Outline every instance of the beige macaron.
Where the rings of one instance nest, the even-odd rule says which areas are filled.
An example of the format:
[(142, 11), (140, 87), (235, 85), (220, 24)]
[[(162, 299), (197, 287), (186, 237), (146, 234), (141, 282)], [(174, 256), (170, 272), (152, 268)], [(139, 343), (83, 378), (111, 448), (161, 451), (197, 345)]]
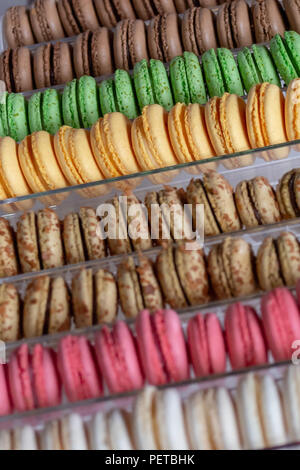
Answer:
[(62, 277), (56, 277), (50, 281), (50, 299), (47, 312), (48, 316), (47, 329), (48, 334), (53, 334), (61, 332), (70, 330), (71, 324), (71, 316), (70, 299), (67, 285), (65, 281)]
[(23, 332), (25, 338), (30, 338), (44, 335), (43, 334), (46, 320), (46, 316), (48, 297), (50, 282), (50, 278), (47, 276), (43, 277), (40, 277), (31, 282), (27, 288), (24, 301), (23, 316)]
[(82, 269), (79, 274), (74, 277), (72, 281), (72, 301), (73, 311), (75, 322), (77, 328), (85, 328), (89, 327), (93, 325), (93, 274), (91, 269)]
[(0, 339), (5, 342), (16, 341), (19, 339), (20, 329), (20, 301), (18, 292), (16, 288), (13, 284), (1, 284), (0, 287)]
[(41, 267), (39, 257), (39, 253), (37, 233), (36, 222), (36, 217), (34, 212), (28, 212), (21, 216), (17, 223), (17, 245), (19, 258), (22, 272), (24, 273), (31, 272), (40, 271)]
[(8, 277), (18, 275), (18, 267), (16, 251), (15, 247), (13, 230), (10, 225), (7, 219), (3, 218), (0, 218), (0, 278)]
[(74, 213), (70, 213), (64, 218), (63, 225), (63, 240), (65, 252), (66, 260), (67, 264), (76, 264), (85, 261), (84, 247), (82, 237), (81, 238), (80, 222), (78, 214)]
[(94, 292), (96, 308), (95, 314), (96, 316), (96, 321), (98, 324), (105, 323), (113, 323), (117, 317), (118, 309), (118, 291), (116, 282), (114, 277), (108, 270), (99, 269), (94, 276), (94, 284), (95, 294)]
[(60, 222), (56, 213), (52, 209), (41, 209), (37, 214), (37, 225), (39, 245), (43, 269), (51, 269), (60, 267), (64, 265), (64, 256), (63, 251), (62, 236), (60, 228)]

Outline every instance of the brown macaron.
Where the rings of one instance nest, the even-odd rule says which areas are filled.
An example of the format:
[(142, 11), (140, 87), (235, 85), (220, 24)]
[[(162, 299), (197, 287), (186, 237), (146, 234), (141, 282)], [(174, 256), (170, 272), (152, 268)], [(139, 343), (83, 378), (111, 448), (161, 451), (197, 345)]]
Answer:
[(240, 218), (245, 227), (250, 228), (258, 226), (258, 225), (271, 224), (275, 223), (281, 220), (279, 207), (274, 190), (267, 179), (259, 176), (247, 181), (242, 181), (237, 185), (235, 193), (235, 199)]
[(18, 267), (17, 258), (14, 241), (14, 236), (13, 231), (8, 221), (4, 218), (0, 218), (0, 278), (8, 277), (18, 275)]
[(17, 245), (21, 269), (23, 273), (31, 272), (40, 271), (41, 267), (39, 257), (39, 253), (37, 233), (36, 224), (36, 217), (34, 212), (28, 212), (21, 216), (17, 223)]
[(5, 39), (9, 48), (14, 48), (22, 46), (34, 44), (35, 41), (34, 38), (29, 19), (28, 12), (25, 6), (11, 6), (6, 12), (4, 16), (4, 20), (3, 29)]
[[(186, 10), (195, 6), (206, 7), (214, 7), (221, 3), (224, 3), (225, 0), (178, 0), (174, 0), (175, 6), (178, 13), (184, 13)], [(233, 0), (228, 0), (231, 1)]]
[(90, 75), (96, 77), (113, 74), (114, 66), (112, 54), (112, 35), (111, 31), (104, 27), (103, 27), (94, 32), (90, 31), (87, 31), (77, 36), (73, 49), (73, 58), (76, 77), (79, 78), (84, 75)]
[(51, 269), (60, 267), (64, 265), (64, 258), (62, 240), (62, 236), (60, 228), (60, 222), (57, 215), (53, 210), (47, 208), (39, 211), (37, 214), (37, 221), (38, 237), (43, 269)]
[(300, 33), (300, 0), (283, 0), (283, 4), (288, 20), (290, 29)]
[(72, 36), (77, 35), (87, 30), (95, 30), (99, 27), (99, 23), (94, 6), (92, 0), (58, 0), (57, 6), (60, 18), (64, 28), (68, 36)]
[(234, 238), (228, 237), (220, 244), (213, 246), (209, 253), (208, 260), (208, 271), (212, 287), (215, 293), (217, 298), (221, 300), (234, 297), (241, 297), (255, 293), (257, 288), (255, 278), (253, 266), (253, 255), (251, 247), (246, 241), (240, 238)]
[(107, 270), (100, 269), (95, 273), (94, 278), (95, 303), (96, 307), (95, 315), (97, 324), (106, 323), (113, 323), (117, 316), (118, 310), (118, 294), (117, 285), (113, 275)]
[(112, 28), (116, 26), (118, 22), (124, 19), (135, 19), (136, 17), (132, 4), (130, 0), (94, 0), (95, 7), (100, 21), (100, 24), (108, 28)]
[(130, 190), (125, 194), (127, 198), (127, 216), (128, 232), (131, 242), (132, 246), (135, 251), (143, 251), (148, 250), (152, 248), (152, 242), (148, 224), (148, 219), (143, 206), (134, 194)]
[(46, 42), (57, 39), (61, 39), (65, 36), (61, 21), (58, 14), (56, 0), (35, 0), (33, 5), (29, 12), (31, 25), (37, 42)]
[(151, 19), (157, 15), (161, 15), (165, 13), (176, 13), (176, 9), (174, 4), (174, 0), (132, 0), (134, 7), (138, 17), (144, 20)]
[(129, 253), (132, 251), (130, 241), (128, 235), (126, 222), (123, 211), (122, 204), (120, 204), (120, 200), (116, 195), (112, 200), (107, 202), (107, 204), (111, 204), (111, 215), (107, 214), (106, 220), (109, 219), (109, 226), (105, 226), (103, 221), (103, 229), (107, 234), (107, 238), (109, 250), (111, 255), (117, 255)]
[(293, 218), (300, 217), (300, 169), (294, 169), (283, 175), (277, 186), (276, 191), (277, 198), (282, 216), (287, 219)]
[(74, 78), (71, 50), (69, 44), (61, 42), (58, 42), (54, 44), (49, 43), (41, 46), (36, 50), (33, 56), (33, 69), (36, 86), (38, 88), (44, 88), (66, 83)]
[(114, 34), (113, 45), (115, 64), (116, 68), (128, 70), (132, 69), (136, 63), (144, 59), (148, 60), (148, 53), (147, 49), (145, 25), (142, 20), (130, 20), (126, 19), (118, 23), (115, 29)]
[(294, 286), (300, 277), (300, 250), (299, 243), (294, 234), (290, 232), (283, 232), (276, 241), (270, 237), (265, 238), (257, 253), (256, 265), (257, 275), (261, 289), (264, 290), (268, 290), (285, 285), (290, 286)]
[(286, 29), (283, 13), (282, 5), (276, 0), (261, 0), (255, 3), (252, 7), (252, 15), (254, 26), (256, 42), (259, 43), (269, 41), (278, 33), (283, 36)]
[(139, 253), (139, 264), (136, 269), (137, 271), (142, 293), (144, 308), (152, 312), (164, 308), (164, 304), (163, 297), (160, 286), (155, 274), (153, 265), (152, 261), (145, 256)]
[(121, 306), (124, 314), (127, 318), (136, 318), (140, 311), (144, 310), (144, 305), (141, 288), (137, 271), (133, 260), (130, 256), (118, 266), (117, 277), (118, 288)]
[(65, 251), (66, 260), (67, 264), (76, 264), (85, 261), (84, 247), (82, 238), (81, 234), (80, 223), (78, 214), (74, 213), (70, 213), (64, 218), (63, 225), (63, 239)]
[(18, 292), (16, 288), (13, 284), (1, 284), (0, 287), (0, 340), (6, 342), (16, 341), (19, 339), (20, 327), (20, 301)]
[(149, 54), (151, 58), (167, 62), (171, 61), (176, 56), (182, 55), (183, 51), (179, 29), (178, 15), (174, 13), (157, 16), (151, 20), (147, 28), (147, 38)]
[(5, 81), (7, 92), (21, 92), (31, 90), (34, 88), (33, 81), (30, 50), (25, 47), (19, 47), (15, 49), (8, 49), (1, 54), (0, 61), (0, 80)]
[(216, 49), (218, 45), (217, 40), (214, 23), (215, 18), (213, 12), (206, 8), (194, 8), (189, 9), (184, 13), (181, 25), (182, 39), (184, 50), (187, 51), (193, 52), (197, 55), (201, 55), (206, 51), (212, 48)]
[(249, 7), (245, 0), (233, 0), (235, 1), (225, 3), (218, 9), (217, 18), (217, 29), (219, 42), (221, 47), (225, 47), (231, 49), (251, 45), (253, 41), (249, 12)]

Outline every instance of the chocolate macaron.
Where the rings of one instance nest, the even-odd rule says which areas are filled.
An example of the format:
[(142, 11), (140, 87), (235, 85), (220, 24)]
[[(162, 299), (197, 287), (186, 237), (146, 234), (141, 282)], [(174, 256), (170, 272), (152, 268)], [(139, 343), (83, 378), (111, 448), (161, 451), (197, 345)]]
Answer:
[(135, 19), (136, 17), (132, 4), (130, 0), (94, 0), (94, 4), (100, 21), (101, 25), (106, 27), (111, 28), (115, 27), (118, 22), (124, 19)]
[(4, 21), (3, 28), (4, 34), (7, 44), (9, 48), (14, 48), (19, 47), (25, 45), (31, 45), (35, 42), (27, 10), (25, 6), (14, 6), (9, 8), (6, 12), (4, 16)]
[(13, 49), (8, 49), (1, 54), (0, 61), (0, 80), (5, 81), (7, 92), (17, 92), (17, 93), (33, 89), (31, 58), (30, 50), (25, 47), (20, 47)]
[(114, 34), (113, 46), (114, 52), (114, 56), (116, 68), (128, 70), (132, 69), (136, 63), (144, 59), (148, 60), (148, 55), (146, 39), (145, 25), (142, 20), (131, 20), (127, 19), (118, 23), (115, 29)]
[(283, 13), (282, 7), (280, 3), (276, 0), (262, 0), (255, 3), (252, 8), (252, 14), (254, 25), (256, 40), (257, 43), (265, 42), (271, 40), (273, 36), (278, 33), (281, 35), (283, 35), (286, 29)]
[(50, 41), (55, 39), (59, 39), (64, 37), (64, 32), (61, 21), (58, 14), (56, 2), (55, 0), (35, 0), (35, 2), (29, 13), (32, 29), (36, 38), (37, 42), (45, 42)]
[(147, 28), (147, 37), (149, 53), (151, 58), (167, 62), (171, 61), (176, 56), (182, 55), (183, 51), (179, 29), (178, 15), (174, 13), (157, 16), (151, 20)]
[(138, 17), (144, 20), (147, 20), (153, 18), (157, 15), (162, 15), (166, 13), (176, 13), (175, 5), (174, 4), (174, 0), (132, 0), (136, 12)]
[(178, 13), (183, 13), (189, 8), (194, 6), (207, 7), (213, 7), (218, 5), (218, 3), (222, 3), (222, 0), (218, 2), (218, 0), (174, 0), (175, 6)]
[(294, 169), (283, 175), (277, 186), (276, 191), (277, 198), (282, 216), (287, 219), (299, 217), (300, 215), (300, 169)]
[(48, 87), (65, 83), (73, 79), (74, 76), (70, 46), (66, 43), (58, 42), (54, 44), (49, 43), (41, 46), (35, 51), (33, 58), (33, 69), (36, 89)]
[(77, 35), (84, 31), (89, 30), (95, 30), (99, 27), (99, 23), (92, 0), (58, 0), (57, 6), (60, 18), (64, 28), (68, 36), (72, 36)]
[(73, 49), (73, 59), (76, 76), (78, 78), (84, 75), (90, 75), (96, 77), (113, 74), (114, 66), (111, 47), (112, 35), (111, 31), (104, 27), (103, 27), (94, 32), (87, 31), (77, 36)]
[(283, 0), (283, 3), (285, 10), (289, 23), (290, 28), (294, 31), (300, 33), (300, 0)]
[(245, 0), (235, 0), (230, 3), (228, 2), (224, 4), (219, 8), (217, 16), (217, 29), (219, 42), (222, 47), (226, 47), (230, 49), (251, 45), (253, 41), (250, 22), (249, 9), (248, 5)]
[(195, 7), (187, 10), (184, 14), (181, 26), (183, 47), (185, 51), (194, 52), (197, 56), (212, 48), (216, 49), (218, 44), (214, 25), (214, 15), (211, 10), (204, 8), (195, 8)]

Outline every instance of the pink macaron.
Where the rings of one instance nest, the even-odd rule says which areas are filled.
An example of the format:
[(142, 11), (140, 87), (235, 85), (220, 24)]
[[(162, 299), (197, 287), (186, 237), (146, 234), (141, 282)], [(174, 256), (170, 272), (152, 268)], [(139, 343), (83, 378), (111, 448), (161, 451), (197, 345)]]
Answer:
[(119, 393), (141, 388), (143, 386), (144, 380), (138, 355), (134, 337), (131, 331), (125, 322), (119, 321), (114, 326), (112, 330), (105, 326), (101, 330), (96, 336), (95, 342), (96, 354), (99, 366), (101, 370), (104, 379), (111, 393)]
[(300, 339), (300, 313), (296, 302), (293, 296), (287, 288), (279, 287), (263, 296), (261, 303), (262, 316), (264, 329), (267, 340), (273, 356), (276, 361), (286, 360), (290, 360), (294, 351), (292, 346), (295, 341)]
[(57, 355), (58, 367), (65, 390), (67, 397), (71, 402), (99, 397), (103, 392), (101, 380), (100, 376), (94, 356), (94, 352), (90, 344), (84, 336), (74, 336), (68, 335), (60, 341)]
[(16, 410), (22, 412), (31, 410), (35, 408), (34, 394), (31, 379), (31, 374), (29, 350), (27, 344), (22, 344), (11, 356), (8, 366), (8, 370), (9, 386), (13, 405)]
[(173, 381), (181, 381), (189, 378), (189, 367), (187, 351), (185, 340), (178, 314), (172, 310), (161, 310), (157, 311), (151, 315), (148, 310), (144, 310), (139, 315), (136, 321), (136, 330), (139, 349), (144, 372), (149, 383), (155, 385), (161, 385)]
[(199, 377), (212, 374), (223, 373), (226, 369), (226, 352), (223, 332), (219, 321), (216, 314), (211, 313), (206, 315), (197, 314), (189, 321), (187, 329), (188, 346), (192, 363), (196, 376)]
[(38, 408), (55, 406), (61, 403), (61, 386), (56, 366), (56, 356), (53, 350), (46, 348), (39, 344), (37, 344), (34, 348), (32, 356), (32, 379)]
[(5, 365), (0, 364), (0, 416), (6, 415), (10, 414), (12, 410), (10, 397), (9, 394), (8, 383), (7, 370), (7, 366)]
[(233, 369), (237, 369), (267, 363), (267, 348), (262, 328), (261, 322), (255, 310), (251, 307), (245, 306), (238, 302), (228, 307), (225, 317), (225, 333), (230, 361)]

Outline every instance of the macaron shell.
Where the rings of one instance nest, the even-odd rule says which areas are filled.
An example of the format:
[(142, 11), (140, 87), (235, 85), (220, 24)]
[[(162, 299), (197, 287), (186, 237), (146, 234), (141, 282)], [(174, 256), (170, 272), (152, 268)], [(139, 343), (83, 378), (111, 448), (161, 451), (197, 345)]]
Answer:
[(292, 30), (297, 32), (300, 33), (300, 16), (298, 8), (299, 7), (298, 2), (298, 0), (283, 0), (283, 4), (288, 20), (290, 26)]
[(13, 6), (8, 8), (4, 16), (4, 20), (3, 27), (6, 41), (9, 48), (14, 48), (22, 46), (34, 44), (35, 41), (33, 35), (32, 29), (29, 21), (29, 17), (26, 11), (26, 6)]
[(14, 233), (7, 219), (0, 218), (0, 263), (0, 276), (3, 277), (13, 276), (17, 274), (18, 270), (16, 254), (14, 243)]
[(29, 100), (28, 105), (28, 116), (29, 128), (31, 133), (38, 131), (43, 130), (42, 119), (41, 107), (42, 105), (42, 94), (41, 92), (37, 92), (32, 95)]
[(37, 213), (37, 222), (39, 245), (43, 269), (51, 269), (63, 266), (64, 264), (64, 259), (62, 243), (60, 223), (58, 216), (53, 210), (45, 208), (41, 210)]
[(60, 19), (58, 13), (56, 2), (52, 0), (37, 0), (34, 5), (29, 11), (31, 27), (38, 42), (51, 41), (49, 40), (64, 38), (64, 33)]
[(91, 47), (92, 63), (94, 76), (99, 77), (99, 76), (108, 75), (112, 74), (114, 70), (114, 63), (111, 50), (111, 31), (103, 27), (93, 32), (92, 36)]
[[(91, 327), (93, 324), (93, 280), (92, 273), (90, 269), (82, 269), (79, 274), (73, 277), (72, 284), (72, 298), (73, 312), (76, 326), (78, 329)], [(81, 243), (80, 244), (83, 252), (83, 247)], [(65, 240), (67, 235), (65, 231)], [(75, 259), (71, 261), (80, 261)], [(84, 256), (82, 258), (84, 261)]]
[(42, 98), (42, 119), (43, 129), (53, 135), (54, 135), (63, 124), (62, 120), (61, 99), (61, 95), (54, 89), (49, 89), (44, 91)]
[(74, 128), (80, 128), (81, 126), (80, 118), (79, 113), (77, 102), (77, 81), (78, 80), (74, 79), (65, 86), (62, 97), (62, 108), (63, 118), (64, 124), (70, 126)]
[(246, 91), (248, 94), (253, 85), (257, 84), (261, 82), (261, 78), (256, 64), (254, 60), (253, 55), (248, 47), (244, 47), (240, 52), (239, 50), (237, 57), (238, 65), (241, 77)]
[(285, 120), (287, 136), (289, 141), (300, 139), (300, 116), (298, 112), (300, 105), (300, 79), (298, 78), (290, 83), (287, 90), (286, 94), (285, 109)]
[(28, 122), (27, 113), (27, 102), (23, 95), (12, 93), (8, 95), (7, 102), (7, 111), (9, 131), (9, 136), (17, 141), (21, 141), (25, 136), (29, 134)]
[(30, 190), (34, 193), (44, 192), (48, 189), (46, 183), (41, 179), (37, 170), (34, 165), (34, 158), (31, 143), (31, 136), (27, 136), (18, 146), (18, 157), (19, 163), (25, 178)]
[[(215, 156), (215, 152), (210, 140), (207, 129), (205, 118), (205, 107), (198, 104), (189, 104), (185, 109), (185, 115), (184, 119), (185, 123), (185, 131), (187, 136), (188, 143), (192, 151), (192, 155), (194, 155), (195, 160), (207, 159)], [(210, 164), (210, 169), (214, 169), (215, 163)]]
[(22, 325), (23, 329), (24, 338), (30, 338), (42, 336), (45, 327), (47, 303), (49, 291), (49, 286), (50, 280), (48, 276), (37, 278), (30, 283), (26, 291), (24, 302)]
[(51, 44), (49, 43), (44, 45), (40, 45), (34, 52), (33, 57), (33, 72), (35, 84), (38, 89), (40, 89), (51, 86), (51, 65), (50, 61), (51, 51)]
[(118, 310), (118, 295), (116, 282), (113, 276), (110, 272), (101, 269), (96, 272), (94, 277), (95, 281), (96, 310), (96, 316), (98, 324), (105, 323), (113, 323), (117, 316)]
[(149, 69), (153, 90), (155, 101), (158, 104), (164, 107), (168, 111), (171, 109), (174, 103), (172, 93), (168, 76), (164, 64), (158, 60), (150, 59)]
[(54, 138), (54, 146), (56, 157), (62, 172), (64, 176), (70, 185), (74, 185), (83, 184), (84, 180), (79, 172), (75, 163), (72, 158), (71, 151), (71, 141), (73, 129), (68, 126), (62, 126), (56, 134)]
[(170, 77), (175, 103), (182, 103), (189, 104), (191, 101), (188, 82), (184, 59), (180, 55), (171, 61), (170, 66)]
[(187, 302), (182, 288), (177, 274), (175, 264), (173, 252), (171, 247), (162, 250), (158, 256), (156, 260), (156, 270), (158, 277), (159, 282), (163, 292), (165, 300), (171, 307), (176, 309), (183, 308), (187, 306)]
[(12, 402), (16, 410), (22, 412), (34, 409), (34, 399), (30, 376), (29, 353), (27, 344), (22, 344), (14, 353), (10, 359), (8, 367), (8, 376)]
[(202, 214), (201, 205), (205, 206), (204, 207), (204, 221), (205, 219), (204, 231), (205, 235), (209, 236), (218, 235), (220, 232), (220, 230), (215, 217), (202, 182), (200, 179), (195, 180), (191, 180), (187, 188), (186, 193), (186, 199), (188, 204), (192, 204), (195, 208), (195, 212), (192, 213), (193, 219), (193, 228), (195, 229), (197, 222), (197, 218), (198, 216), (198, 221), (201, 220)]
[(143, 107), (147, 105), (154, 104), (154, 94), (152, 88), (151, 80), (148, 68), (148, 62), (144, 59), (135, 65), (133, 74), (134, 80), (135, 89), (140, 109), (142, 111)]
[(0, 366), (0, 379), (1, 395), (0, 414), (1, 416), (10, 414), (12, 410), (11, 409), (11, 400), (9, 394), (8, 388), (7, 369), (2, 363)]
[(115, 73), (115, 81), (116, 99), (118, 104), (118, 108), (120, 112), (124, 114), (128, 119), (135, 119), (138, 115), (138, 111), (136, 101), (132, 84), (132, 80), (129, 74), (124, 70), (117, 69)]
[(183, 163), (190, 162), (194, 161), (193, 154), (189, 146), (189, 142), (186, 138), (185, 125), (184, 118), (186, 105), (178, 102), (171, 110), (168, 115), (168, 128), (169, 134), (173, 149), (176, 155), (179, 162)]
[(283, 232), (279, 237), (277, 241), (277, 246), (279, 259), (282, 273), (286, 286), (295, 286), (297, 282), (300, 278), (300, 249), (298, 240), (292, 232)]
[(0, 94), (0, 111), (1, 133), (0, 137), (4, 137), (9, 135), (8, 121), (7, 110), (7, 102), (8, 92), (6, 91), (1, 91)]
[(64, 84), (72, 80), (74, 76), (73, 65), (73, 57), (72, 50), (69, 44), (65, 42), (57, 42), (53, 44), (52, 60), (51, 65), (53, 72), (52, 84), (57, 85)]
[(64, 331), (69, 331), (71, 323), (70, 306), (68, 288), (63, 278), (61, 277), (57, 277), (51, 281), (51, 293), (52, 293), (49, 306), (48, 333), (53, 334), (58, 333)]
[(279, 260), (274, 242), (272, 237), (266, 237), (263, 242), (260, 246), (257, 254), (256, 263), (256, 267), (257, 275), (260, 287), (264, 290), (269, 290), (284, 285), (284, 280), (282, 277), (280, 267)]
[(6, 342), (15, 341), (19, 340), (20, 322), (20, 300), (18, 292), (15, 287), (11, 284), (2, 284), (0, 287), (0, 302), (2, 314), (1, 317), (0, 334), (1, 340)]
[(39, 257), (37, 236), (36, 221), (35, 212), (25, 212), (19, 219), (17, 223), (17, 245), (19, 257), (21, 268), (24, 273), (29, 272), (40, 271), (40, 264)]
[(12, 138), (8, 137), (5, 137), (0, 140), (0, 181), (5, 193), (9, 197), (16, 197), (23, 196), (27, 195), (31, 193), (29, 186), (28, 186), (21, 170), (18, 158), (17, 151), (18, 151), (16, 142)]
[(103, 80), (100, 85), (98, 89), (100, 100), (100, 105), (102, 113), (103, 116), (109, 113), (118, 111), (118, 107), (116, 95), (115, 84), (113, 79), (109, 79), (107, 80)]
[(291, 81), (297, 77), (297, 73), (287, 51), (284, 43), (279, 33), (272, 38), (270, 42), (270, 49), (273, 59), (280, 74), (282, 78), (286, 84), (288, 86)]
[(257, 3), (253, 6), (252, 13), (253, 18), (256, 41), (258, 43), (270, 41), (272, 37), (277, 33), (283, 35), (285, 30), (285, 25), (283, 17), (280, 9), (281, 5), (275, 0), (264, 0)]
[(195, 103), (204, 104), (207, 102), (206, 91), (201, 67), (199, 61), (198, 57), (194, 54), (190, 52), (184, 52), (184, 56), (185, 66), (191, 99), (191, 103)]
[(236, 94), (240, 96), (244, 95), (243, 85), (242, 84), (241, 79), (238, 68), (233, 55), (228, 49), (224, 48), (217, 48), (217, 57), (221, 68), (222, 74), (225, 84), (226, 91), (232, 94)]
[(11, 56), (12, 64), (12, 71), (15, 87), (14, 91), (18, 93), (24, 91), (32, 90), (34, 88), (33, 83), (32, 75), (31, 58), (31, 54), (28, 48), (22, 47), (12, 50)]
[(205, 52), (202, 57), (202, 62), (204, 73), (209, 95), (212, 98), (216, 96), (222, 96), (225, 92), (225, 85), (223, 81), (221, 70), (214, 49), (209, 49), (211, 50)]
[(271, 83), (280, 87), (281, 85), (280, 79), (274, 63), (271, 55), (269, 51), (265, 46), (253, 44), (252, 47), (254, 59), (262, 79), (262, 82), (266, 82)]
[(96, 122), (99, 117), (99, 109), (97, 91), (97, 86), (94, 77), (84, 76), (79, 79), (77, 87), (77, 95), (79, 107), (79, 111), (84, 128), (90, 128)]
[(38, 406), (42, 408), (48, 407), (60, 405), (61, 399), (60, 383), (59, 382), (55, 364), (55, 357), (52, 351), (38, 344), (34, 347), (32, 359), (33, 379), (33, 385), (37, 398)]

